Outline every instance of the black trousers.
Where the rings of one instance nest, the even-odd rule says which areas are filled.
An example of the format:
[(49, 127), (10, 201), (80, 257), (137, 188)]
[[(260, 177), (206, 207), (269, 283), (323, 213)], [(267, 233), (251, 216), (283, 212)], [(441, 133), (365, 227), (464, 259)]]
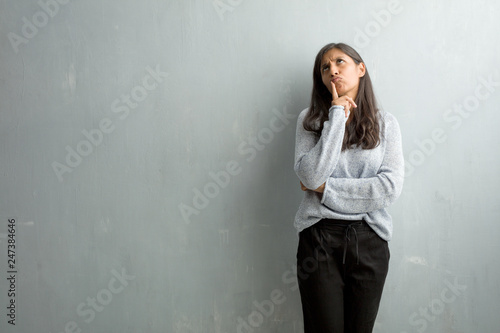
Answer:
[(372, 332), (377, 314), (388, 269), (390, 254), (387, 241), (379, 237), (365, 221), (349, 221), (329, 219), (324, 219), (300, 232), (297, 254), (297, 274), (302, 305), (305, 333), (367, 333)]

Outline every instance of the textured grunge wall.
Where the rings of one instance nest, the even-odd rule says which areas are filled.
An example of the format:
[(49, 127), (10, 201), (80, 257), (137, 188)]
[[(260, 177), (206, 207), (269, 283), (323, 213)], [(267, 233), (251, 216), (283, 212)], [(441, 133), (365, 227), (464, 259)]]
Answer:
[(381, 107), (395, 115), (401, 126), (407, 171), (402, 196), (390, 209), (394, 222), (390, 270), (374, 332), (498, 332), (500, 210), (499, 205), (500, 78), (499, 67), (500, 2), (492, 0), (473, 1), (399, 0), (367, 1), (286, 0), (142, 0), (0, 0), (0, 331), (4, 333), (110, 333), (180, 333), (303, 332), (303, 327), (295, 264), (298, 239), (292, 223), (303, 194), (293, 168), (296, 115), (308, 106), (314, 57), (323, 44), (342, 41), (356, 47), (367, 63)]

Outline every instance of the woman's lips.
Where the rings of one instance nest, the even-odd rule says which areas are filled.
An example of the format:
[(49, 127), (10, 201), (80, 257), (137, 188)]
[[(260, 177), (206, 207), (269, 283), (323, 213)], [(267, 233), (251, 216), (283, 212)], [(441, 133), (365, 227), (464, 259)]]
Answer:
[(341, 78), (340, 77), (336, 77), (331, 80), (333, 83), (334, 83), (338, 82)]

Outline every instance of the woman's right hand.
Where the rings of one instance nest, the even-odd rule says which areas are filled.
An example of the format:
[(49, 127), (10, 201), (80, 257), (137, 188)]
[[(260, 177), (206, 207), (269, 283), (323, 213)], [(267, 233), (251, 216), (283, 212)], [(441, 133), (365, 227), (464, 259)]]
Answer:
[[(326, 182), (324, 183), (316, 189), (312, 191), (314, 191), (319, 193), (323, 193), (325, 188)], [(304, 191), (310, 190), (300, 181), (301, 189)]]
[(334, 82), (331, 82), (332, 90), (332, 101), (331, 106), (338, 105), (342, 106), (344, 107), (345, 115), (346, 119), (349, 115), (349, 112), (351, 108), (356, 108), (357, 106), (352, 98), (346, 95), (339, 97), (337, 92), (336, 89)]

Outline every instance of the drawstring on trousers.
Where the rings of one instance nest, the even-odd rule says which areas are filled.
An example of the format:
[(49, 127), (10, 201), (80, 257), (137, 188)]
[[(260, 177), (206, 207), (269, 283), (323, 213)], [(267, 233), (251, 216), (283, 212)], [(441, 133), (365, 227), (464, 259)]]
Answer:
[(356, 240), (356, 250), (357, 264), (359, 264), (359, 258), (358, 239), (356, 230), (353, 226), (353, 224), (349, 224), (346, 228), (345, 239), (346, 240), (344, 244), (343, 265), (345, 262), (347, 247), (348, 242), (350, 242), (349, 232), (353, 229), (354, 233)]
[[(344, 244), (343, 263), (345, 266), (345, 262), (347, 250), (347, 246), (351, 239), (350, 235), (351, 229), (354, 233), (356, 244), (356, 263), (359, 264), (359, 253), (358, 238), (356, 228), (356, 226), (361, 226), (363, 222), (355, 222), (350, 224), (334, 223), (330, 223), (327, 225), (336, 226), (340, 226), (345, 228), (345, 240)], [(318, 239), (321, 248), (325, 253), (328, 258), (328, 252), (324, 245), (324, 239), (322, 230), (318, 230), (315, 228), (312, 229), (315, 234), (316, 239)]]

